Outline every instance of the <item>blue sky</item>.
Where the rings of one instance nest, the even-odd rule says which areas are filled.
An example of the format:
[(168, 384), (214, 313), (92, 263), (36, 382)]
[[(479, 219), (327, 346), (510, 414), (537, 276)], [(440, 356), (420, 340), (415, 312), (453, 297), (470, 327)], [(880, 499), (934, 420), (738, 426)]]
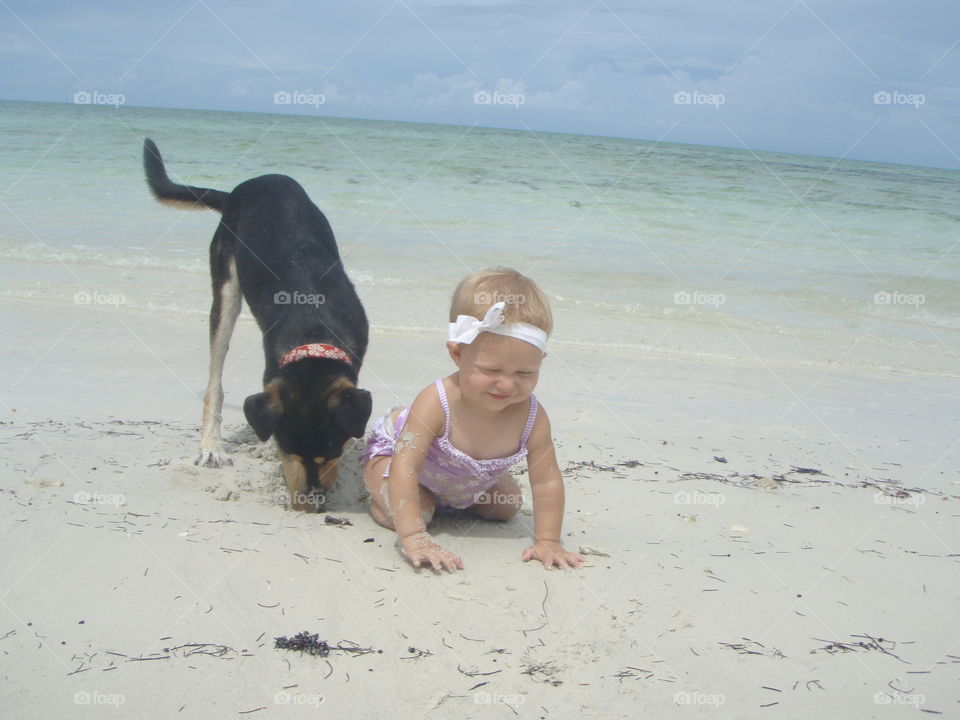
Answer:
[(626, 2), (622, 0), (476, 1), (361, 0), (334, 3), (293, 0), (173, 0), (163, 3), (111, 0), (0, 0), (0, 98), (17, 100), (123, 102), (129, 105), (292, 113), (486, 126), (604, 135), (955, 168), (960, 167), (960, 2), (945, 1), (761, 0)]

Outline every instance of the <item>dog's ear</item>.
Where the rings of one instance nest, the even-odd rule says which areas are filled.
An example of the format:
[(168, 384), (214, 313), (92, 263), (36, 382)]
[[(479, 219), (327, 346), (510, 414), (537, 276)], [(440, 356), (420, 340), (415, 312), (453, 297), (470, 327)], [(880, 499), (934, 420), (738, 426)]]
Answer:
[(264, 392), (247, 397), (244, 403), (244, 414), (260, 441), (265, 441), (273, 435), (283, 415), (284, 409), (283, 401), (276, 382), (272, 381), (266, 387)]
[(360, 438), (365, 434), (366, 426), (372, 411), (372, 397), (370, 392), (354, 387), (343, 389), (339, 395), (339, 403), (332, 409), (334, 421), (338, 427), (352, 437)]

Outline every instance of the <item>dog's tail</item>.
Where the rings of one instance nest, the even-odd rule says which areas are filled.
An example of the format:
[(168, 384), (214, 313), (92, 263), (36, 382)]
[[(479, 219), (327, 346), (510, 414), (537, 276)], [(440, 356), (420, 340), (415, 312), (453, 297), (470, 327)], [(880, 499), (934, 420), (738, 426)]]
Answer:
[(144, 142), (143, 157), (144, 169), (149, 187), (156, 199), (163, 203), (190, 209), (207, 208), (223, 212), (229, 193), (212, 189), (201, 188), (174, 183), (167, 175), (162, 157), (155, 143), (147, 137)]

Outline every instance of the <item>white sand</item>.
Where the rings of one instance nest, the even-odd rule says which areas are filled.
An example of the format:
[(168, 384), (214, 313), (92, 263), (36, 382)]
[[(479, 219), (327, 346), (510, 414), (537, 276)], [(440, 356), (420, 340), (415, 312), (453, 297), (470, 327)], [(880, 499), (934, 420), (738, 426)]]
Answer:
[[(413, 570), (398, 556), (390, 533), (372, 523), (361, 501), (355, 447), (347, 458), (329, 513), (353, 522), (341, 528), (279, 506), (280, 474), (272, 446), (258, 443), (244, 424), (240, 405), (256, 389), (263, 366), (258, 333), (250, 321), (241, 321), (226, 365), (225, 435), (236, 465), (220, 470), (195, 469), (201, 391), (206, 382), (206, 323), (112, 308), (1, 301), (3, 392), (0, 593), (0, 693), (4, 717), (349, 717), (713, 718), (915, 717), (920, 709), (960, 717), (960, 639), (956, 630), (960, 592), (956, 383), (935, 377), (842, 375), (809, 368), (674, 363), (669, 357), (555, 343), (537, 392), (550, 413), (567, 484), (566, 545), (600, 552), (579, 572), (550, 571), (519, 561), (530, 534), (529, 514), (505, 524), (479, 522), (463, 515), (439, 519), (434, 534), (464, 559), (466, 571), (452, 575)], [(449, 370), (440, 336), (410, 338), (374, 332), (361, 384), (374, 392), (376, 415)], [(372, 654), (334, 651), (325, 659), (273, 648), (273, 638), (306, 630), (331, 644), (355, 643)]]

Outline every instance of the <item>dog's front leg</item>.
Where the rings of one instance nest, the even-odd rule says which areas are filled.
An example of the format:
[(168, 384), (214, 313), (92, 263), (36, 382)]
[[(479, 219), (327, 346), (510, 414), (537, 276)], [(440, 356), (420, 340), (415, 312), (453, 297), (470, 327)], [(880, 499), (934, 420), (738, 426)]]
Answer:
[(219, 467), (233, 464), (222, 448), (221, 431), (221, 416), (223, 400), (222, 375), (231, 336), (242, 305), (242, 297), (234, 263), (231, 259), (224, 274), (217, 273), (216, 260), (212, 263), (213, 275), (213, 301), (210, 319), (210, 354), (209, 377), (204, 399), (200, 455), (195, 459), (195, 464), (207, 467)]

